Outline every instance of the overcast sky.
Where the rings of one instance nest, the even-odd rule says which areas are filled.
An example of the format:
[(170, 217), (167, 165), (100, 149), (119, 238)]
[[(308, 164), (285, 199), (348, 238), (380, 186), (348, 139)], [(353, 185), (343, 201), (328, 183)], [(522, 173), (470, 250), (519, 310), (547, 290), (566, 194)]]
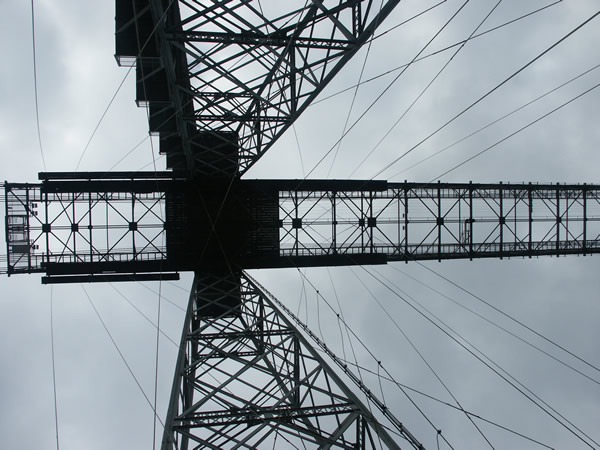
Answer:
[[(435, 270), (598, 367), (600, 363), (599, 256), (556, 258), (433, 262), (424, 264), (396, 264), (373, 269), (436, 314), (592, 438), (600, 443), (600, 373), (520, 328), (428, 270)], [(0, 432), (3, 448), (55, 448), (55, 439), (50, 336), (50, 299), (53, 295), (59, 432), (61, 449), (151, 448), (153, 413), (92, 309), (81, 285), (42, 287), (39, 275), (0, 277)], [(411, 67), (344, 139), (334, 164), (329, 157), (313, 173), (312, 177), (371, 178), (390, 162), (598, 11), (597, 0), (565, 0), (535, 15), (481, 37), (467, 44), (421, 99), (399, 123), (366, 162), (355, 169), (450, 57), (453, 51), (441, 53)], [(306, 270), (305, 276), (329, 303), (336, 305), (336, 293), (347, 321), (398, 381), (452, 404), (452, 400), (399, 330), (409, 337), (467, 410), (556, 448), (586, 448), (583, 443), (420, 317), (361, 269)], [(39, 0), (35, 2), (40, 126), (47, 171), (73, 171), (99, 119), (128, 69), (118, 68), (114, 59), (114, 2), (84, 2), (72, 0)], [(410, 166), (481, 127), (600, 63), (600, 21), (598, 17), (393, 167), (379, 175), (378, 179), (428, 181), (600, 82), (599, 68), (472, 138), (407, 171)], [(598, 182), (600, 127), (600, 89), (595, 90), (444, 177), (442, 181), (539, 182)], [(43, 169), (36, 129), (32, 56), (30, 3), (22, 0), (3, 0), (0, 21), (2, 65), (0, 69), (0, 180), (35, 182)], [(155, 329), (139, 311), (155, 321), (158, 301), (158, 283), (84, 286), (148, 397), (152, 399), (154, 386)], [(310, 107), (296, 125), (299, 147), (289, 131), (246, 176), (250, 178), (302, 178), (332, 146), (341, 135), (354, 93), (353, 89)], [(133, 77), (127, 78), (81, 161), (80, 170), (151, 170), (152, 149), (148, 140), (115, 167), (120, 158), (148, 135), (145, 111), (135, 106)], [(431, 12), (373, 42), (363, 78), (370, 78), (408, 62), (464, 2), (449, 0)], [(295, 269), (251, 273), (323, 337), (341, 355), (350, 351), (348, 341), (342, 343), (334, 315)], [(485, 448), (485, 442), (464, 415), (416, 394), (412, 397), (455, 448)], [(162, 283), (161, 329), (176, 343), (179, 339), (191, 276), (186, 273), (178, 284)], [(429, 48), (433, 52), (468, 37), (498, 0), (472, 0)], [(436, 434), (393, 384), (382, 383), (383, 396), (398, 418), (428, 447), (436, 448)], [(177, 347), (161, 335), (158, 412), (165, 417)], [(553, 2), (504, 0), (480, 29), (486, 30)], [(585, 378), (453, 304), (429, 288), (436, 289), (531, 342), (595, 380)], [(397, 72), (360, 87), (350, 118), (351, 124), (392, 80)], [(476, 422), (496, 448), (542, 448), (493, 426)], [(322, 99), (356, 83), (366, 53), (363, 49), (323, 94)], [(404, 0), (382, 27), (383, 31), (437, 2)], [(359, 363), (377, 371), (377, 364), (357, 347)], [(387, 317), (373, 297), (388, 309), (396, 324)], [(371, 389), (381, 394), (380, 386), (370, 377)]]

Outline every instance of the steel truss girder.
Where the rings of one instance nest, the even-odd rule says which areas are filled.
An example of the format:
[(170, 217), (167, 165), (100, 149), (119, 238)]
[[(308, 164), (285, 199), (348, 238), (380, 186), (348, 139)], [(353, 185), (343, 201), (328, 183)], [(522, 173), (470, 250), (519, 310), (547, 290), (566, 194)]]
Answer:
[[(215, 275), (196, 273), (184, 325), (162, 445), (162, 449), (215, 448), (243, 448), (272, 447), (277, 438), (283, 435), (287, 441), (313, 443), (328, 448), (374, 448), (379, 439), (390, 448), (399, 448), (386, 430), (331, 368), (259, 286), (243, 273)], [(398, 432), (416, 448), (422, 447), (405, 428)], [(215, 344), (215, 335), (222, 335), (221, 340)], [(254, 352), (246, 354), (246, 348), (254, 348)]]
[(43, 282), (116, 281), (168, 278), (177, 275), (160, 273), (184, 271), (223, 272), (230, 266), (236, 269), (374, 264), (398, 261), (580, 254), (600, 253), (600, 185), (432, 183), (389, 183), (382, 181), (338, 180), (238, 180), (232, 183), (196, 183), (173, 177), (173, 172), (155, 173), (116, 173), (109, 176), (93, 173), (42, 173), (42, 184), (5, 184), (7, 273), (47, 272)]
[(600, 186), (592, 185), (435, 183), (430, 184), (410, 183), (391, 183), (379, 190), (345, 190), (327, 189), (312, 190), (300, 183), (298, 189), (280, 192), (280, 218), (283, 222), (280, 234), (280, 257), (309, 261), (339, 255), (345, 255), (351, 260), (366, 255), (385, 255), (385, 261), (438, 260), (446, 259), (581, 254), (600, 253)]
[[(163, 213), (166, 190), (163, 179), (153, 173), (144, 179), (144, 174), (135, 174), (138, 178), (135, 182), (123, 173), (116, 173), (99, 180), (96, 173), (79, 174), (67, 173), (52, 174), (53, 178), (49, 179), (46, 173), (41, 173), (42, 184), (5, 183), (5, 197), (7, 224), (6, 236), (8, 253), (7, 271), (9, 275), (17, 273), (45, 272), (50, 275), (59, 275), (55, 278), (44, 278), (43, 282), (120, 281), (128, 280), (179, 279), (175, 274), (161, 273), (169, 271), (166, 265), (165, 230)], [(67, 275), (80, 274), (76, 278), (61, 278)]]
[[(161, 134), (161, 151), (167, 152), (169, 168), (184, 169), (193, 174), (230, 177), (242, 175), (266, 152), (368, 39), (400, 1), (386, 0), (376, 4), (371, 0), (315, 0), (290, 4), (256, 5), (245, 0), (210, 2), (203, 0), (181, 0), (169, 3), (159, 0), (147, 0), (151, 8), (152, 24), (144, 24), (144, 1), (135, 0), (131, 20), (121, 19), (116, 23), (136, 24), (137, 41), (148, 39), (156, 46), (156, 56), (149, 56), (133, 44), (123, 46), (125, 25), (117, 29), (117, 49), (126, 47), (139, 50), (137, 54), (116, 56), (135, 58), (138, 65), (138, 92), (143, 91), (143, 100), (150, 103), (151, 115), (166, 101), (169, 105), (157, 121), (164, 125), (150, 126)], [(223, 141), (217, 149), (207, 143), (210, 137)], [(152, 90), (153, 78), (160, 81), (160, 92)], [(156, 43), (147, 36), (149, 28), (153, 30)]]

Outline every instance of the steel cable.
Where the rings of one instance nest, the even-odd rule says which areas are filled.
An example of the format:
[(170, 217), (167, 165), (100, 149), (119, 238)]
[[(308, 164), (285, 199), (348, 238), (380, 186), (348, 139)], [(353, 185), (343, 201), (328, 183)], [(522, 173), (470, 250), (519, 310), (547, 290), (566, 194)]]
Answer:
[(600, 14), (600, 10), (590, 17), (540, 53), (506, 78), (466, 107), (435, 130), (385, 166), (373, 175), (372, 179), (383, 173), (402, 159), (445, 128), (499, 89), (547, 54), (589, 23)]
[[(394, 68), (367, 79), (361, 83), (364, 84), (374, 81), (380, 78), (402, 69), (408, 66), (444, 52), (461, 45), (469, 41), (471, 41), (497, 30), (540, 12), (563, 1), (564, 0), (557, 0), (557, 1), (508, 21), (477, 34), (473, 36), (469, 39), (465, 39), (431, 53), (425, 55), (411, 62), (403, 64)], [(312, 102), (310, 106), (313, 106), (355, 88), (357, 85), (352, 85), (334, 93)]]
[[(531, 402), (555, 421), (589, 447), (595, 448), (581, 436), (582, 435), (598, 446), (600, 445), (588, 435), (539, 397), (506, 371), (499, 366), (476, 347), (423, 306), (419, 305), (422, 308), (429, 314), (463, 340), (466, 344), (460, 341), (413, 304), (408, 301), (387, 283), (371, 273), (365, 267), (361, 268), (381, 284), (393, 294), (399, 298), (426, 320), (473, 356)], [(490, 362), (485, 361), (472, 350), (466, 347), (468, 346), (473, 348)], [(541, 403), (539, 403), (534, 399), (538, 399)], [(559, 419), (564, 419), (565, 423)], [(491, 366), (495, 365), (498, 369)], [(581, 435), (577, 434), (576, 429)], [(504, 372), (504, 376), (500, 371)], [(510, 377), (514, 381), (509, 380)]]
[(441, 378), (437, 372), (410, 338), (379, 300), (354, 271), (350, 268), (352, 273), (375, 301), (385, 314), (392, 322), (396, 328), (402, 335), (442, 386), (452, 398), (460, 410), (464, 412), (467, 418), (491, 448), (495, 448), (489, 440), (487, 436), (483, 432), (466, 412), (459, 401), (447, 385)]
[(42, 143), (40, 122), (39, 109), (38, 92), (37, 69), (36, 44), (35, 25), (35, 19), (34, 0), (31, 0), (31, 16), (32, 38), (32, 47), (33, 67), (34, 87), (35, 109), (36, 115), (37, 133), (39, 146), (44, 170), (46, 170), (46, 163)]
[(427, 161), (477, 134), (485, 130), (518, 112), (542, 99), (573, 82), (600, 67), (600, 64), (596, 64), (595, 66), (562, 83), (554, 88), (540, 95), (494, 120), (472, 132), (460, 139), (450, 144), (410, 166), (394, 174), (389, 178), (394, 179), (401, 174)]
[(471, 0), (466, 0), (460, 7), (429, 40), (421, 49), (410, 62), (386, 87), (369, 105), (361, 114), (333, 145), (319, 160), (312, 168), (304, 178), (305, 181), (329, 155), (335, 149), (338, 144), (367, 114), (384, 96), (396, 82), (417, 59), (453, 20), (468, 3)]
[[(152, 402), (145, 392), (136, 376), (135, 375), (131, 367), (124, 356), (124, 355), (119, 347), (97, 309), (92, 300), (83, 283), (81, 286), (84, 292), (84, 293), (107, 334), (113, 345), (117, 351), (121, 359), (125, 365), (130, 374), (134, 380), (138, 388), (142, 394), (152, 410), (155, 416), (158, 416)], [(164, 424), (159, 416), (158, 420), (164, 428)]]
[(503, 0), (498, 0), (497, 2), (483, 19), (479, 23), (466, 40), (460, 45), (441, 68), (404, 111), (394, 123), (378, 141), (375, 145), (360, 162), (355, 168), (350, 175), (351, 177), (362, 165), (379, 147), (383, 142), (422, 97), (461, 51), (467, 43), (494, 12)]

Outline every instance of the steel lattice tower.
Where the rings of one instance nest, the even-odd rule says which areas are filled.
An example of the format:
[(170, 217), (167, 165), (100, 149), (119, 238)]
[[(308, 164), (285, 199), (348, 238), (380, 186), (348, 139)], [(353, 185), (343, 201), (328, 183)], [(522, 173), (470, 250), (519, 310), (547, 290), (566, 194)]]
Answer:
[[(337, 363), (335, 356), (289, 311), (246, 273), (243, 269), (375, 264), (403, 261), (599, 253), (600, 247), (600, 185), (405, 183), (365, 180), (245, 180), (241, 178), (291, 125), (388, 16), (400, 0), (375, 5), (370, 1), (315, 1), (264, 11), (247, 1), (116, 0), (116, 58), (120, 65), (136, 65), (136, 101), (148, 107), (150, 131), (159, 135), (161, 153), (166, 154), (168, 172), (114, 172), (40, 173), (40, 184), (5, 183), (8, 274), (41, 272), (43, 283), (60, 283), (176, 279), (182, 270), (195, 273), (184, 325), (163, 440), (163, 449), (257, 447), (278, 435), (327, 448), (376, 448), (378, 442), (399, 449), (398, 435), (415, 449), (423, 447), (382, 402), (343, 365), (334, 370), (315, 348), (316, 344)], [(379, 411), (377, 417), (341, 377), (346, 375)]]

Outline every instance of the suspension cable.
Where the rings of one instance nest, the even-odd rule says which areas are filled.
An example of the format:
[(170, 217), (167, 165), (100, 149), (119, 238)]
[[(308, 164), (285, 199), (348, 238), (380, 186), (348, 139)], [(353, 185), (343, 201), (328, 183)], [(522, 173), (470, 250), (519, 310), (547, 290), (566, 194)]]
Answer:
[(506, 78), (466, 107), (452, 117), (434, 131), (421, 140), (385, 166), (375, 174), (372, 178), (376, 177), (394, 165), (402, 159), (445, 128), (463, 115), (468, 111), (495, 92), (548, 53), (565, 41), (597, 17), (600, 13), (600, 10), (590, 17), (540, 53)]
[[(464, 349), (506, 382), (512, 387), (564, 428), (592, 449), (594, 447), (574, 430), (576, 430), (599, 447), (600, 445), (584, 432), (520, 382), (513, 376), (499, 366), (476, 347), (445, 323), (429, 310), (421, 305), (419, 306), (459, 337), (464, 343), (459, 340), (430, 317), (414, 305), (408, 301), (394, 289), (390, 285), (378, 277), (362, 266), (361, 268), (381, 284), (394, 295), (403, 301), (412, 309), (437, 328), (444, 334)], [(486, 358), (489, 362), (485, 361), (472, 350), (468, 348), (466, 343)], [(498, 368), (507, 375), (500, 374)], [(492, 367), (492, 365), (496, 366), (498, 369)], [(539, 399), (540, 403), (534, 399)], [(561, 421), (559, 417), (566, 422)], [(514, 382), (509, 380), (510, 377)]]
[[(339, 359), (318, 336), (315, 335), (297, 316), (246, 272), (244, 270), (244, 275), (248, 280), (265, 293), (269, 298), (273, 302), (280, 308), (308, 335), (332, 358), (340, 368), (361, 390), (372, 403), (376, 405), (381, 412), (412, 445), (418, 449), (425, 449), (419, 442), (390, 411), (389, 408), (378, 399), (347, 366), (342, 363)], [(315, 289), (321, 299), (325, 300), (323, 296)], [(314, 287), (311, 282), (307, 280), (309, 284)], [(327, 305), (331, 308), (331, 305), (326, 301)], [(406, 394), (411, 401), (410, 397)]]
[(51, 343), (52, 371), (53, 390), (54, 406), (55, 426), (56, 442), (56, 446), (57, 450), (60, 448), (59, 441), (58, 411), (57, 404), (57, 395), (55, 361), (55, 351), (54, 328), (53, 303), (53, 285), (51, 285), (50, 292), (50, 321)]
[(489, 151), (523, 131), (541, 121), (559, 110), (589, 93), (600, 86), (600, 83), (595, 85), (576, 96), (561, 104), (550, 111), (530, 122), (513, 132), (509, 134), (475, 154), (467, 158), (444, 172), (436, 177), (433, 178), (428, 182), (431, 183), (450, 173)]
[[(379, 300), (354, 271), (351, 266), (350, 269), (352, 273), (375, 301), (385, 314), (392, 322), (396, 328), (402, 335), (435, 377), (454, 401), (460, 410), (464, 412), (464, 408), (459, 401), (426, 358), (400, 326), (397, 322)], [(465, 415), (491, 448), (495, 448), (488, 438), (476, 424), (470, 416), (465, 411)]]
[(379, 147), (383, 142), (422, 97), (461, 51), (467, 43), (494, 12), (503, 0), (498, 0), (497, 2), (483, 19), (479, 23), (466, 40), (455, 51), (441, 68), (404, 111), (400, 116), (355, 168), (350, 175), (351, 177), (362, 165)]
[[(159, 352), (160, 346), (160, 332), (162, 281), (162, 277), (160, 277), (159, 282), (157, 310), (155, 347), (154, 388), (154, 409), (152, 439), (153, 439), (152, 448), (154, 450), (156, 447), (156, 424), (158, 416), (156, 412), (157, 407), (158, 391)], [(149, 41), (154, 32), (157, 30), (160, 23), (159, 19), (152, 32), (142, 47), (140, 40), (140, 34), (137, 20), (134, 21), (135, 26), (137, 45), (140, 49), (140, 54)], [(158, 190), (158, 179), (155, 152), (153, 141), (150, 135), (150, 147), (155, 178), (157, 188)], [(148, 98), (146, 87), (145, 77), (142, 63), (140, 65), (141, 76), (144, 99)], [(146, 104), (146, 111), (147, 121), (150, 122), (150, 110), (149, 101)], [(164, 218), (162, 205), (159, 205), (161, 219), (164, 223)], [(131, 0), (133, 11), (137, 15), (135, 0)], [(165, 17), (172, 3), (170, 2), (161, 17)], [(163, 257), (160, 261), (159, 273), (162, 273), (163, 265)], [(161, 233), (161, 247), (164, 247), (164, 233)]]
[(305, 179), (313, 173), (316, 169), (329, 155), (335, 149), (337, 145), (367, 114), (384, 96), (396, 82), (416, 60), (442, 32), (454, 19), (467, 4), (471, 0), (466, 0), (460, 7), (430, 39), (421, 49), (410, 62), (386, 87), (370, 104), (352, 124), (323, 156), (319, 160), (312, 168), (304, 178)]
[(600, 64), (596, 64), (595, 66), (573, 77), (550, 90), (540, 95), (494, 120), (472, 132), (460, 139), (448, 145), (432, 154), (396, 173), (389, 178), (394, 179), (398, 176), (438, 155), (476, 135), (507, 118), (553, 93), (593, 71), (600, 67)]
[[(114, 283), (110, 282), (109, 286), (115, 290), (120, 297), (124, 300), (154, 328), (157, 329), (157, 324), (155, 323), (142, 311), (121, 291), (116, 287)], [(170, 342), (177, 347), (180, 345), (161, 329), (160, 328), (160, 333)]]
[(34, 89), (35, 106), (38, 142), (44, 170), (46, 170), (46, 164), (42, 142), (40, 122), (39, 109), (38, 92), (37, 69), (36, 45), (35, 26), (35, 19), (34, 0), (31, 0), (31, 19), (32, 41), (32, 51), (33, 67)]
[[(339, 314), (327, 299), (321, 293), (319, 296), (333, 313), (338, 317), (347, 329), (371, 357), (375, 361), (380, 365), (382, 370), (392, 379), (394, 379), (390, 372), (384, 366), (381, 362), (364, 342), (349, 325), (344, 319), (340, 318)], [(269, 292), (245, 272), (245, 275), (263, 289), (265, 293), (286, 311), (301, 328), (305, 329), (308, 334), (313, 336), (319, 341), (315, 341), (325, 350), (332, 353), (324, 343), (321, 344), (317, 337), (296, 317)], [(439, 430), (425, 413), (416, 403), (408, 393), (399, 386), (400, 390), (420, 414), (429, 424), (435, 431)], [(365, 385), (352, 373), (353, 380), (361, 390), (367, 389)], [(298, 269), (300, 273), (313, 290), (318, 291), (315, 285), (311, 282), (309, 278)], [(446, 438), (442, 434), (442, 437), (448, 446), (454, 448)], [(341, 369), (348, 373), (348, 368), (341, 365)], [(384, 407), (384, 410), (388, 408), (384, 405), (378, 405)], [(339, 365), (338, 361), (335, 363)]]
[(368, 368), (349, 361), (344, 358), (340, 358), (344, 364), (348, 364), (354, 366), (357, 370), (362, 370), (371, 374), (379, 377), (383, 380), (402, 387), (405, 389), (415, 393), (450, 408), (464, 413), (474, 418), (482, 421), (499, 428), (549, 449), (553, 449), (554, 448), (541, 442), (533, 438), (508, 427), (486, 418), (471, 411), (462, 409), (452, 404), (438, 398), (432, 395), (398, 382), (384, 375), (378, 373)]
[(502, 310), (498, 307), (487, 301), (483, 298), (477, 295), (445, 276), (425, 265), (419, 261), (414, 261), (419, 265), (443, 280), (467, 294), (513, 322), (524, 328), (552, 345), (568, 354), (596, 371), (600, 372), (600, 368), (559, 344), (555, 341), (545, 336), (531, 327)]
[[(469, 39), (464, 39), (455, 43), (418, 58), (414, 61), (406, 63), (381, 73), (365, 80), (361, 84), (365, 84), (376, 80), (406, 67), (411, 64), (422, 61), (426, 59), (444, 52), (461, 45), (466, 42), (471, 41), (497, 30), (540, 12), (543, 10), (562, 2), (564, 0), (557, 0), (552, 3), (525, 14), (484, 31), (473, 36)], [(348, 91), (355, 88), (356, 86), (352, 85), (320, 99), (315, 100), (310, 104), (313, 106), (319, 103), (323, 102)]]
[[(370, 39), (368, 43), (366, 52), (361, 68), (358, 79), (358, 82), (355, 87), (351, 103), (347, 113), (344, 125), (342, 131), (341, 136), (337, 144), (335, 153), (334, 154), (327, 174), (327, 178), (329, 178), (334, 165), (340, 150), (342, 142), (344, 136), (356, 101), (357, 95), (361, 85), (362, 78), (363, 78), (368, 59), (370, 55), (372, 44), (375, 39)], [(383, 7), (384, 3), (381, 1), (380, 8), (380, 12)]]
[[(391, 268), (441, 296), (463, 309), (478, 317), (482, 320), (501, 330), (511, 336), (539, 352), (586, 378), (595, 383), (600, 385), (600, 381), (597, 380), (589, 376), (576, 368), (553, 355), (534, 344), (530, 342), (499, 324), (481, 314), (449, 296), (418, 279), (390, 264)], [(517, 322), (512, 316), (511, 320)]]
[[(138, 379), (135, 375), (132, 369), (118, 345), (112, 335), (107, 326), (93, 302), (91, 298), (84, 285), (82, 284), (81, 286), (84, 292), (84, 293), (107, 334), (112, 343), (126, 367), (146, 401), (156, 416), (157, 414), (155, 409), (150, 399), (145, 392), (140, 383)], [(158, 420), (164, 428), (164, 424), (159, 416)]]

